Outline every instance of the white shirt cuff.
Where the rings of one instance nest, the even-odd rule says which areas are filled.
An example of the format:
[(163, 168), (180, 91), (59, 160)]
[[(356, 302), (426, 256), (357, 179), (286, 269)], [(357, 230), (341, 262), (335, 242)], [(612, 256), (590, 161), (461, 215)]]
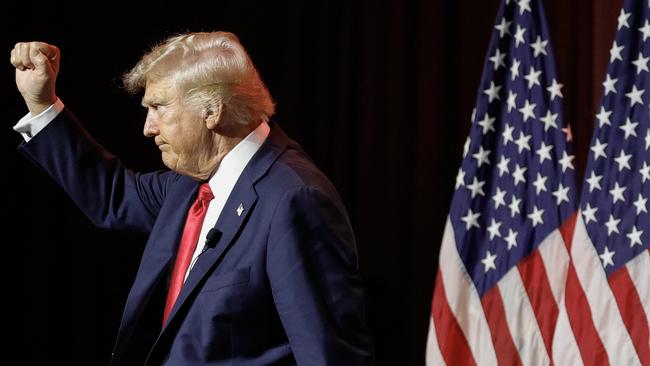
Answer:
[(52, 121), (55, 119), (64, 108), (64, 105), (61, 100), (57, 98), (56, 102), (37, 116), (33, 116), (29, 112), (22, 118), (18, 122), (13, 128), (15, 131), (20, 133), (27, 143)]

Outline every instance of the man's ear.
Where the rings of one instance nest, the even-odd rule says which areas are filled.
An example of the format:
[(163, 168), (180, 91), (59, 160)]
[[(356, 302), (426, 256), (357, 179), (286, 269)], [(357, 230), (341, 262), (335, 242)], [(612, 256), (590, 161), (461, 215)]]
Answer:
[(225, 107), (223, 103), (219, 101), (215, 101), (210, 103), (203, 111), (203, 115), (206, 126), (209, 130), (214, 131), (219, 125), (222, 120), (224, 116), (224, 111)]

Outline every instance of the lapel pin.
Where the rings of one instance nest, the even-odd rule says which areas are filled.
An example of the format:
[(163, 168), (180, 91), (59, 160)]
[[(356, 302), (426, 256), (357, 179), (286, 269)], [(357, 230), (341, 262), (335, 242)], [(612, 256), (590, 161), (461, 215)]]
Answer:
[(243, 214), (244, 208), (242, 203), (240, 203), (240, 204), (236, 211), (237, 211), (238, 216), (241, 216), (242, 212)]

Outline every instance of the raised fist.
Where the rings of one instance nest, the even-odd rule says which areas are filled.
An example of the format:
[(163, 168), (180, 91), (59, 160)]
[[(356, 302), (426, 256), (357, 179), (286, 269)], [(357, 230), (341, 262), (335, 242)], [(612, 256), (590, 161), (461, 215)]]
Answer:
[(41, 42), (18, 42), (11, 52), (11, 62), (16, 69), (16, 84), (19, 91), (22, 95), (32, 116), (40, 113), (56, 102), (55, 83), (59, 71), (60, 61), (60, 52), (57, 47)]

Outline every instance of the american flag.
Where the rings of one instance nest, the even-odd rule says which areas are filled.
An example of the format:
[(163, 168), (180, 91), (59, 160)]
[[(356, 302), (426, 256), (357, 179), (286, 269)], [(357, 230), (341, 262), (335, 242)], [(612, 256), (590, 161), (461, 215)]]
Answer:
[(568, 310), (574, 332), (585, 339), (577, 343), (586, 364), (639, 365), (650, 365), (650, 339), (649, 335), (650, 301), (650, 216), (647, 202), (650, 197), (650, 86), (650, 3), (646, 0), (626, 0), (619, 14), (615, 40), (610, 50), (610, 61), (603, 85), (603, 95), (596, 119), (596, 127), (593, 135), (580, 203), (580, 214), (577, 220), (570, 251), (575, 273), (569, 278), (577, 292), (567, 294), (567, 302), (572, 305)]
[(550, 39), (541, 2), (536, 0), (506, 0), (501, 3), (493, 30), (461, 167), (456, 178), (455, 189), (441, 247), (438, 272), (435, 284), (426, 356), (428, 365), (508, 365), (513, 364), (536, 365), (580, 365), (583, 361), (565, 309), (565, 286), (571, 259), (564, 239), (570, 239), (578, 205), (570, 129), (562, 116), (562, 85), (558, 80)]

